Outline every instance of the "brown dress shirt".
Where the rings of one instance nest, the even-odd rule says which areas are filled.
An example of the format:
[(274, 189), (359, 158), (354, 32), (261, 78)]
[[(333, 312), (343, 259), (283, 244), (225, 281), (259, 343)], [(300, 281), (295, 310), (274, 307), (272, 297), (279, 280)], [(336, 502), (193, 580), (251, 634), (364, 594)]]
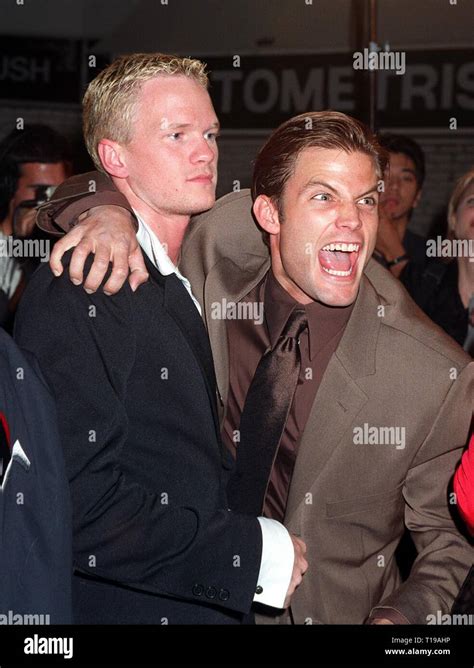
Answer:
[[(285, 514), (290, 483), (298, 450), (298, 446), (326, 367), (342, 336), (353, 307), (328, 307), (316, 301), (305, 306), (309, 326), (300, 338), (301, 368), (297, 386), (292, 404), (272, 470), (264, 502), (263, 515), (282, 522)], [(254, 319), (227, 319), (227, 331), (229, 350), (230, 382), (226, 415), (223, 427), (223, 440), (234, 454), (239, 444), (239, 426), (246, 395), (258, 364), (266, 350), (274, 347), (293, 309), (302, 306), (283, 289), (270, 270), (261, 283), (254, 288), (242, 301), (253, 304), (253, 308), (242, 309), (241, 312), (254, 315)], [(262, 321), (262, 306), (264, 316)]]

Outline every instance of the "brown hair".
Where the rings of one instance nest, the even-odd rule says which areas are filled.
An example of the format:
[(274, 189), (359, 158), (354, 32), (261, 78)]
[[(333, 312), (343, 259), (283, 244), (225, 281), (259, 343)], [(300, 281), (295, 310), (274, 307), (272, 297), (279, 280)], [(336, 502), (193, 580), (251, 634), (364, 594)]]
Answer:
[(131, 138), (133, 117), (140, 88), (145, 81), (161, 75), (168, 76), (188, 76), (207, 89), (208, 79), (204, 64), (198, 60), (159, 53), (137, 53), (119, 57), (90, 82), (83, 99), (83, 132), (88, 151), (97, 169), (104, 172), (97, 150), (100, 139), (106, 138), (126, 144)]
[(375, 136), (365, 125), (343, 113), (332, 111), (321, 111), (302, 114), (290, 119), (278, 127), (270, 136), (258, 153), (255, 163), (253, 177), (252, 194), (253, 200), (262, 193), (273, 199), (281, 212), (281, 200), (285, 184), (291, 175), (300, 152), (309, 147), (315, 147), (329, 149), (338, 148), (347, 152), (360, 151), (373, 158), (379, 178), (382, 177), (388, 158), (385, 150), (380, 147)]
[(474, 169), (471, 169), (458, 179), (455, 185), (450, 198), (448, 206), (448, 235), (453, 236), (457, 210), (466, 191), (474, 182)]

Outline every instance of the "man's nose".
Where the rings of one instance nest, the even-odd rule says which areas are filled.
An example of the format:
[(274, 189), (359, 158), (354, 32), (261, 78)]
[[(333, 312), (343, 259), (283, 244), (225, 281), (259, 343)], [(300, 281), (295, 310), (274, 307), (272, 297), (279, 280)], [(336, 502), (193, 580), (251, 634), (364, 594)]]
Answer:
[(343, 229), (347, 229), (351, 231), (358, 229), (362, 225), (361, 218), (361, 213), (359, 209), (355, 203), (347, 203), (340, 211), (338, 217), (336, 221), (336, 227)]
[(400, 179), (392, 176), (388, 181), (388, 185), (387, 190), (393, 192), (398, 192), (400, 187)]
[(207, 139), (203, 138), (199, 140), (194, 148), (191, 158), (193, 162), (203, 162), (208, 163), (213, 161), (217, 154), (216, 147), (211, 145)]

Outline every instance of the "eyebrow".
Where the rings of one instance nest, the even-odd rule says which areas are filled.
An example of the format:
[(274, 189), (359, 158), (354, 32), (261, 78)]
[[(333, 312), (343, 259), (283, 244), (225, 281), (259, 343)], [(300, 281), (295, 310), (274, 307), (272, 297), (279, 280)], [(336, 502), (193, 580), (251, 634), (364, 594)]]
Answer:
[[(322, 181), (312, 179), (304, 185), (300, 191), (300, 194), (302, 194), (312, 187), (317, 186), (322, 186), (327, 189), (332, 191), (334, 193), (338, 194), (338, 191), (334, 187), (327, 183)], [(377, 182), (370, 189), (363, 193), (357, 196), (357, 199), (374, 192), (378, 192)]]
[(360, 195), (359, 194), (359, 198), (372, 193), (375, 192), (379, 193), (378, 192), (378, 183), (376, 183), (373, 187), (368, 190)]
[(300, 193), (301, 194), (315, 186), (321, 186), (337, 194), (337, 190), (335, 189), (329, 184), (325, 182), (314, 179), (311, 179), (301, 188)]
[[(175, 130), (178, 129), (183, 129), (187, 128), (192, 127), (192, 123), (172, 123), (165, 127), (167, 128), (162, 128), (163, 131), (168, 131), (171, 129)], [(209, 129), (214, 128), (218, 130), (220, 129), (220, 125), (218, 121), (215, 121), (215, 122), (209, 125)]]

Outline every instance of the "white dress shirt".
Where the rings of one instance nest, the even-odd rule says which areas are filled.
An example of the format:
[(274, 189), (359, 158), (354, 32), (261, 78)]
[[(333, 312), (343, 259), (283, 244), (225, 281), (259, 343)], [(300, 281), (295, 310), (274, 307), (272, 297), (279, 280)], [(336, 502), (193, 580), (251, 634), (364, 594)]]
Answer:
[[(294, 560), (294, 549), (289, 533), (283, 525), (275, 520), (267, 518), (258, 517), (262, 532), (262, 554), (259, 574), (257, 584), (257, 592), (254, 597), (254, 601), (277, 608), (282, 608), (291, 578)], [(201, 306), (193, 294), (190, 283), (179, 271), (169, 257), (163, 245), (154, 232), (135, 211), (138, 222), (137, 240), (149, 259), (162, 275), (166, 276), (174, 273), (184, 285), (201, 316), (202, 312)]]
[(8, 299), (11, 299), (19, 284), (22, 276), (22, 270), (16, 258), (10, 256), (7, 251), (8, 237), (0, 230), (0, 289), (7, 295)]

